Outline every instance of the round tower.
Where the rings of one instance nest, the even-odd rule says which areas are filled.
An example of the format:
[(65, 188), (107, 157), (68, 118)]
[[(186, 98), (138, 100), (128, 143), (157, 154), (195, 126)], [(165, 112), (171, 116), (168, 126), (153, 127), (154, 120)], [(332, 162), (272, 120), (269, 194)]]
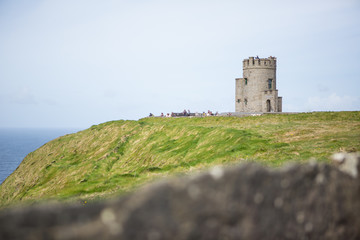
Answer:
[(247, 59), (243, 60), (243, 78), (236, 78), (235, 111), (238, 112), (282, 112), (282, 101), (281, 97), (278, 97), (278, 91), (276, 88), (276, 58), (272, 57), (266, 58), (250, 57)]

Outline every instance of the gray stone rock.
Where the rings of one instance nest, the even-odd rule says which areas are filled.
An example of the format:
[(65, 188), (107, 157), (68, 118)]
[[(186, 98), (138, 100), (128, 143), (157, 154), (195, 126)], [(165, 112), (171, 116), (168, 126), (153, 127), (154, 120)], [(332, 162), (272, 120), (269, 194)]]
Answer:
[(195, 176), (171, 179), (150, 185), (119, 199), (85, 206), (51, 205), (40, 205), (31, 207), (10, 209), (0, 212), (0, 239), (147, 239), (151, 240), (170, 239), (360, 239), (360, 181), (330, 165), (317, 164), (295, 165), (277, 170), (269, 169), (253, 164), (247, 164), (225, 169), (217, 167), (208, 172)]
[(356, 178), (358, 177), (360, 170), (360, 155), (356, 153), (346, 153), (342, 152), (344, 153), (337, 153), (332, 156), (332, 158), (333, 162), (337, 165), (340, 170)]

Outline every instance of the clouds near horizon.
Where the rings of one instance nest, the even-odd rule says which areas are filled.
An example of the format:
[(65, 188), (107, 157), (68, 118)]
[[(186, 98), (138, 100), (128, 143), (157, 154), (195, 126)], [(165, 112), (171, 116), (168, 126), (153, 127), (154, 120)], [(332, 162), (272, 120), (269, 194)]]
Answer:
[[(0, 127), (40, 127), (84, 127), (115, 119), (137, 119), (152, 113), (181, 111), (185, 108), (194, 111), (234, 111), (235, 77), (242, 77), (242, 60), (250, 56), (258, 55), (262, 57), (274, 56), (278, 57), (277, 85), (284, 102), (284, 111), (335, 110), (360, 110), (359, 93), (360, 62), (357, 57), (360, 53), (360, 16), (360, 4), (357, 0), (253, 1), (203, 1), (166, 1), (162, 0), (140, 1), (4, 1), (0, 2), (0, 113)], [(37, 114), (29, 119), (20, 117), (31, 113)]]

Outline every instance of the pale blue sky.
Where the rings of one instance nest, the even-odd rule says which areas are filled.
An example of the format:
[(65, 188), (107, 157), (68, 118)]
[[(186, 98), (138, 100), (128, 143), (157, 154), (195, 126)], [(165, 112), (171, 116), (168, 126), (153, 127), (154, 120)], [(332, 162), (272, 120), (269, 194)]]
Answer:
[(271, 55), (278, 58), (277, 84), (280, 96), (283, 96), (283, 111), (360, 110), (360, 0), (304, 0), (300, 1), (278, 0), (235, 1), (229, 0), (147, 0), (111, 1), (71, 0), (52, 1), (0, 0), (0, 127), (71, 127), (84, 128), (107, 121), (121, 119), (136, 119), (147, 116), (151, 112), (157, 114), (186, 109), (193, 111), (234, 111), (235, 77), (242, 77), (242, 60), (251, 56), (267, 57)]

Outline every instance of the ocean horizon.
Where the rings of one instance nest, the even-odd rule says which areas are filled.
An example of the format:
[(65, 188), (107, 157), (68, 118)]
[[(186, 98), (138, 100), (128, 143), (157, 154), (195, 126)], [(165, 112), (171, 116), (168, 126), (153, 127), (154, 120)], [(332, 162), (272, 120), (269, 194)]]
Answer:
[(26, 156), (30, 153), (34, 151), (46, 143), (61, 136), (79, 131), (79, 129), (67, 128), (0, 128), (0, 184), (2, 184), (5, 180), (19, 165)]

